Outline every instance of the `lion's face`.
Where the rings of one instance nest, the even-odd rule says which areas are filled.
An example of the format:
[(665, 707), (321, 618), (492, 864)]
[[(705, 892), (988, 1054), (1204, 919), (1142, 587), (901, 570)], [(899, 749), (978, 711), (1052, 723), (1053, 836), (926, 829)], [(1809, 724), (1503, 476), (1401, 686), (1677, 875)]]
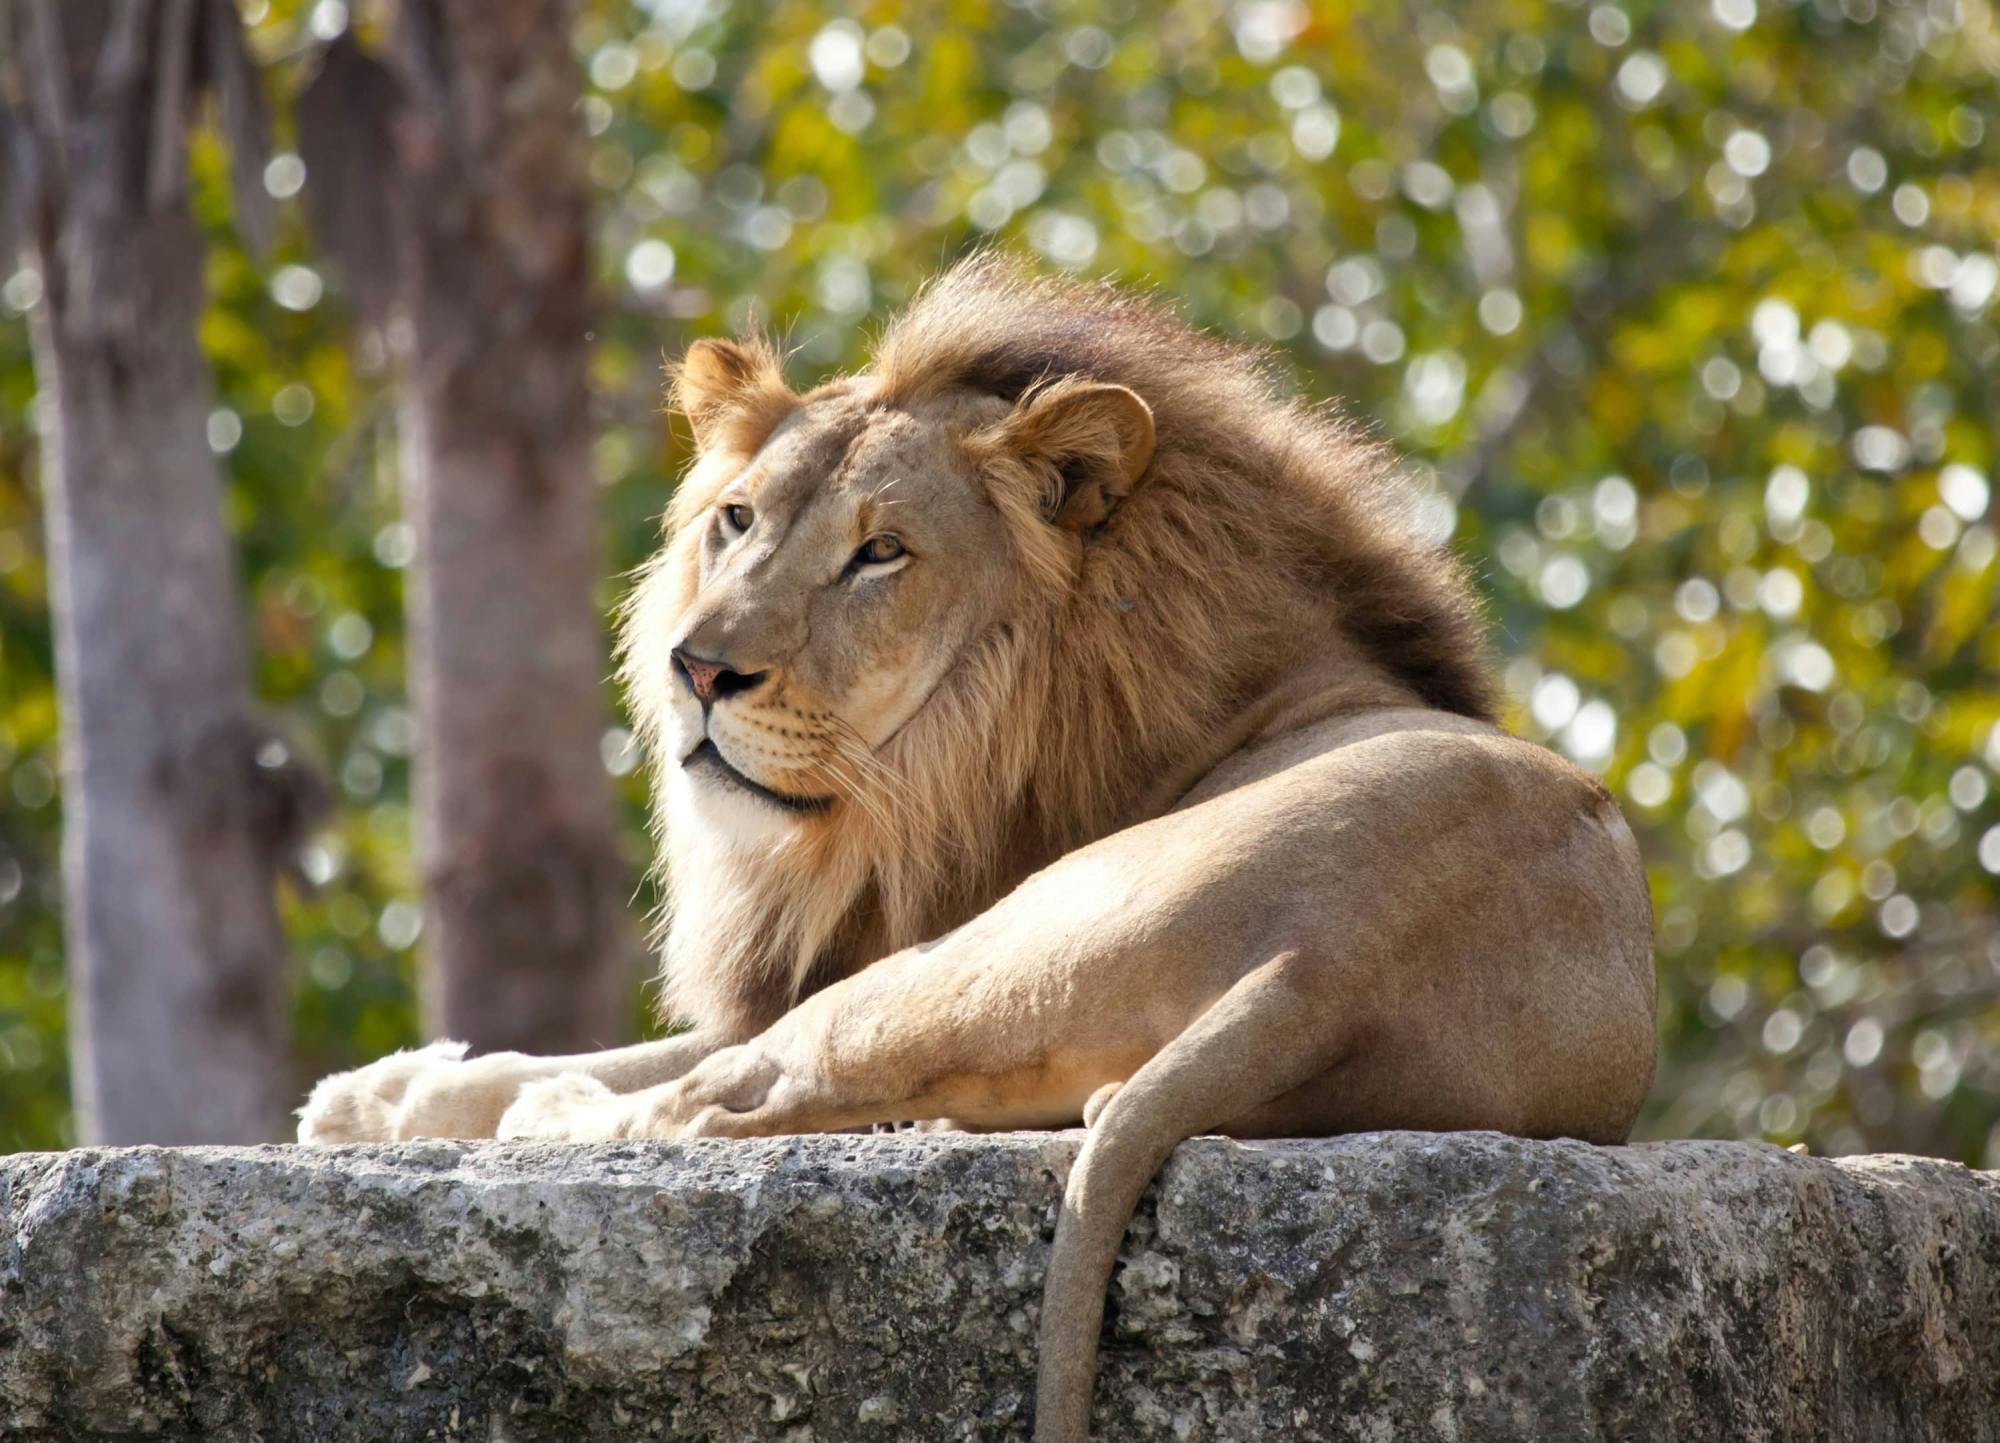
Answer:
[(698, 798), (720, 813), (770, 822), (816, 814), (868, 787), (873, 755), (911, 718), (972, 638), (988, 627), (1010, 599), (1006, 541), (964, 455), (951, 442), (950, 415), (870, 412), (850, 395), (835, 395), (793, 407), (751, 455), (721, 449), (702, 463), (715, 492), (674, 543), (678, 574), (661, 576), (678, 601), (648, 665), (664, 666), (662, 737)]
[(975, 641), (1021, 605), (1024, 576), (1018, 526), (1038, 526), (1076, 546), (1079, 526), (1100, 522), (1152, 451), (1150, 415), (1129, 390), (1081, 385), (1016, 404), (968, 391), (901, 405), (880, 404), (865, 375), (797, 398), (782, 389), (761, 349), (710, 342), (698, 344), (679, 375), (678, 399), (694, 421), (699, 454), (671, 511), (669, 545), (634, 599), (626, 669), (660, 766), (675, 768), (670, 795), (738, 838), (753, 839), (852, 807), (866, 808), (885, 785), (883, 750), (921, 711)]

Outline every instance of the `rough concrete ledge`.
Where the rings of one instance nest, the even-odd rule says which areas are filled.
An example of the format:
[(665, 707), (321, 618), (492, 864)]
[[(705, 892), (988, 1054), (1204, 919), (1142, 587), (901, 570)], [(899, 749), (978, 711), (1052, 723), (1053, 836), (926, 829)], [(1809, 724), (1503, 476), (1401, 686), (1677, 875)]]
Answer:
[[(587, 1147), (439, 1143), (353, 1149), (134, 1149), (0, 1157), (0, 1195), (11, 1237), (0, 1260), (0, 1438), (708, 1440), (1022, 1440), (1032, 1391), (1033, 1333), (1054, 1203), (1079, 1135), (906, 1136)], [(1976, 1440), (2000, 1437), (2000, 1177), (1909, 1157), (1816, 1161), (1757, 1146), (1691, 1143), (1607, 1149), (1466, 1135), (1379, 1134), (1313, 1143), (1196, 1141), (1179, 1150), (1135, 1220), (1113, 1297), (1096, 1418), (1099, 1439), (1364, 1440)]]

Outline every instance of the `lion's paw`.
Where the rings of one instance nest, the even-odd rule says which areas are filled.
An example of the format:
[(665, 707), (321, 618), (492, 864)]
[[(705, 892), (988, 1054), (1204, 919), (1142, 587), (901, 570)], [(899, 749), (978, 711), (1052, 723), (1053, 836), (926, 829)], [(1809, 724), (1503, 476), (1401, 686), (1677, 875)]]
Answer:
[(468, 1044), (441, 1040), (419, 1049), (400, 1051), (360, 1068), (321, 1079), (299, 1111), (298, 1141), (309, 1144), (395, 1141), (405, 1095), (416, 1078), (434, 1070), (459, 1066)]
[(499, 1120), (496, 1137), (514, 1140), (600, 1140), (618, 1136), (615, 1126), (617, 1094), (600, 1081), (586, 1074), (573, 1072), (526, 1084)]

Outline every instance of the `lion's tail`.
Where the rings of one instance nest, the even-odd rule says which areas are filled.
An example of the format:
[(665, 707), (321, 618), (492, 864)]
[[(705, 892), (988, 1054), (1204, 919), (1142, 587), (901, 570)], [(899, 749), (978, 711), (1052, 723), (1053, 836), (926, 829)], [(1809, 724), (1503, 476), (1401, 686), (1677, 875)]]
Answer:
[(1245, 975), (1111, 1096), (1094, 1118), (1066, 1185), (1045, 1283), (1038, 1344), (1039, 1374), (1034, 1443), (1087, 1443), (1097, 1348), (1110, 1276), (1131, 1215), (1147, 1185), (1179, 1141), (1227, 1123), (1319, 1074), (1343, 1055), (1347, 1031), (1340, 1018), (1322, 1015), (1308, 959), (1288, 951)]

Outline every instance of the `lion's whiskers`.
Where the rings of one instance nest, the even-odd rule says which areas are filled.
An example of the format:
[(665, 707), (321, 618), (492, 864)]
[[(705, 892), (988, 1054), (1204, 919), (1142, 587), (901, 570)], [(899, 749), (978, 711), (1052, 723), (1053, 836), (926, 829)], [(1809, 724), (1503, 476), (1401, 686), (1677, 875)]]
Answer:
[[(922, 873), (934, 877), (945, 870), (943, 850), (962, 850), (957, 838), (937, 826), (934, 818), (923, 806), (913, 783), (887, 764), (850, 725), (836, 718), (825, 734), (839, 761), (849, 768), (857, 790), (867, 784), (887, 795), (893, 805), (894, 821), (903, 833), (923, 832), (923, 839), (905, 838), (911, 844), (899, 849), (900, 855)], [(899, 830), (880, 810), (871, 812), (886, 832)]]
[(828, 759), (837, 776), (842, 778), (852, 799), (865, 810), (881, 831), (891, 834), (895, 829), (897, 798), (887, 778), (878, 771), (870, 769), (863, 760), (845, 751), (837, 751)]
[(832, 748), (821, 760), (821, 765), (832, 779), (870, 818), (884, 832), (892, 830), (892, 820), (888, 803), (880, 793), (889, 793), (889, 802), (895, 800), (894, 779), (869, 756), (851, 751), (839, 731), (830, 730), (825, 738)]
[(821, 766), (848, 798), (864, 812), (877, 828), (885, 832), (891, 830), (891, 820), (883, 802), (868, 786), (865, 779), (851, 769), (852, 765), (848, 759), (836, 754), (822, 760)]

